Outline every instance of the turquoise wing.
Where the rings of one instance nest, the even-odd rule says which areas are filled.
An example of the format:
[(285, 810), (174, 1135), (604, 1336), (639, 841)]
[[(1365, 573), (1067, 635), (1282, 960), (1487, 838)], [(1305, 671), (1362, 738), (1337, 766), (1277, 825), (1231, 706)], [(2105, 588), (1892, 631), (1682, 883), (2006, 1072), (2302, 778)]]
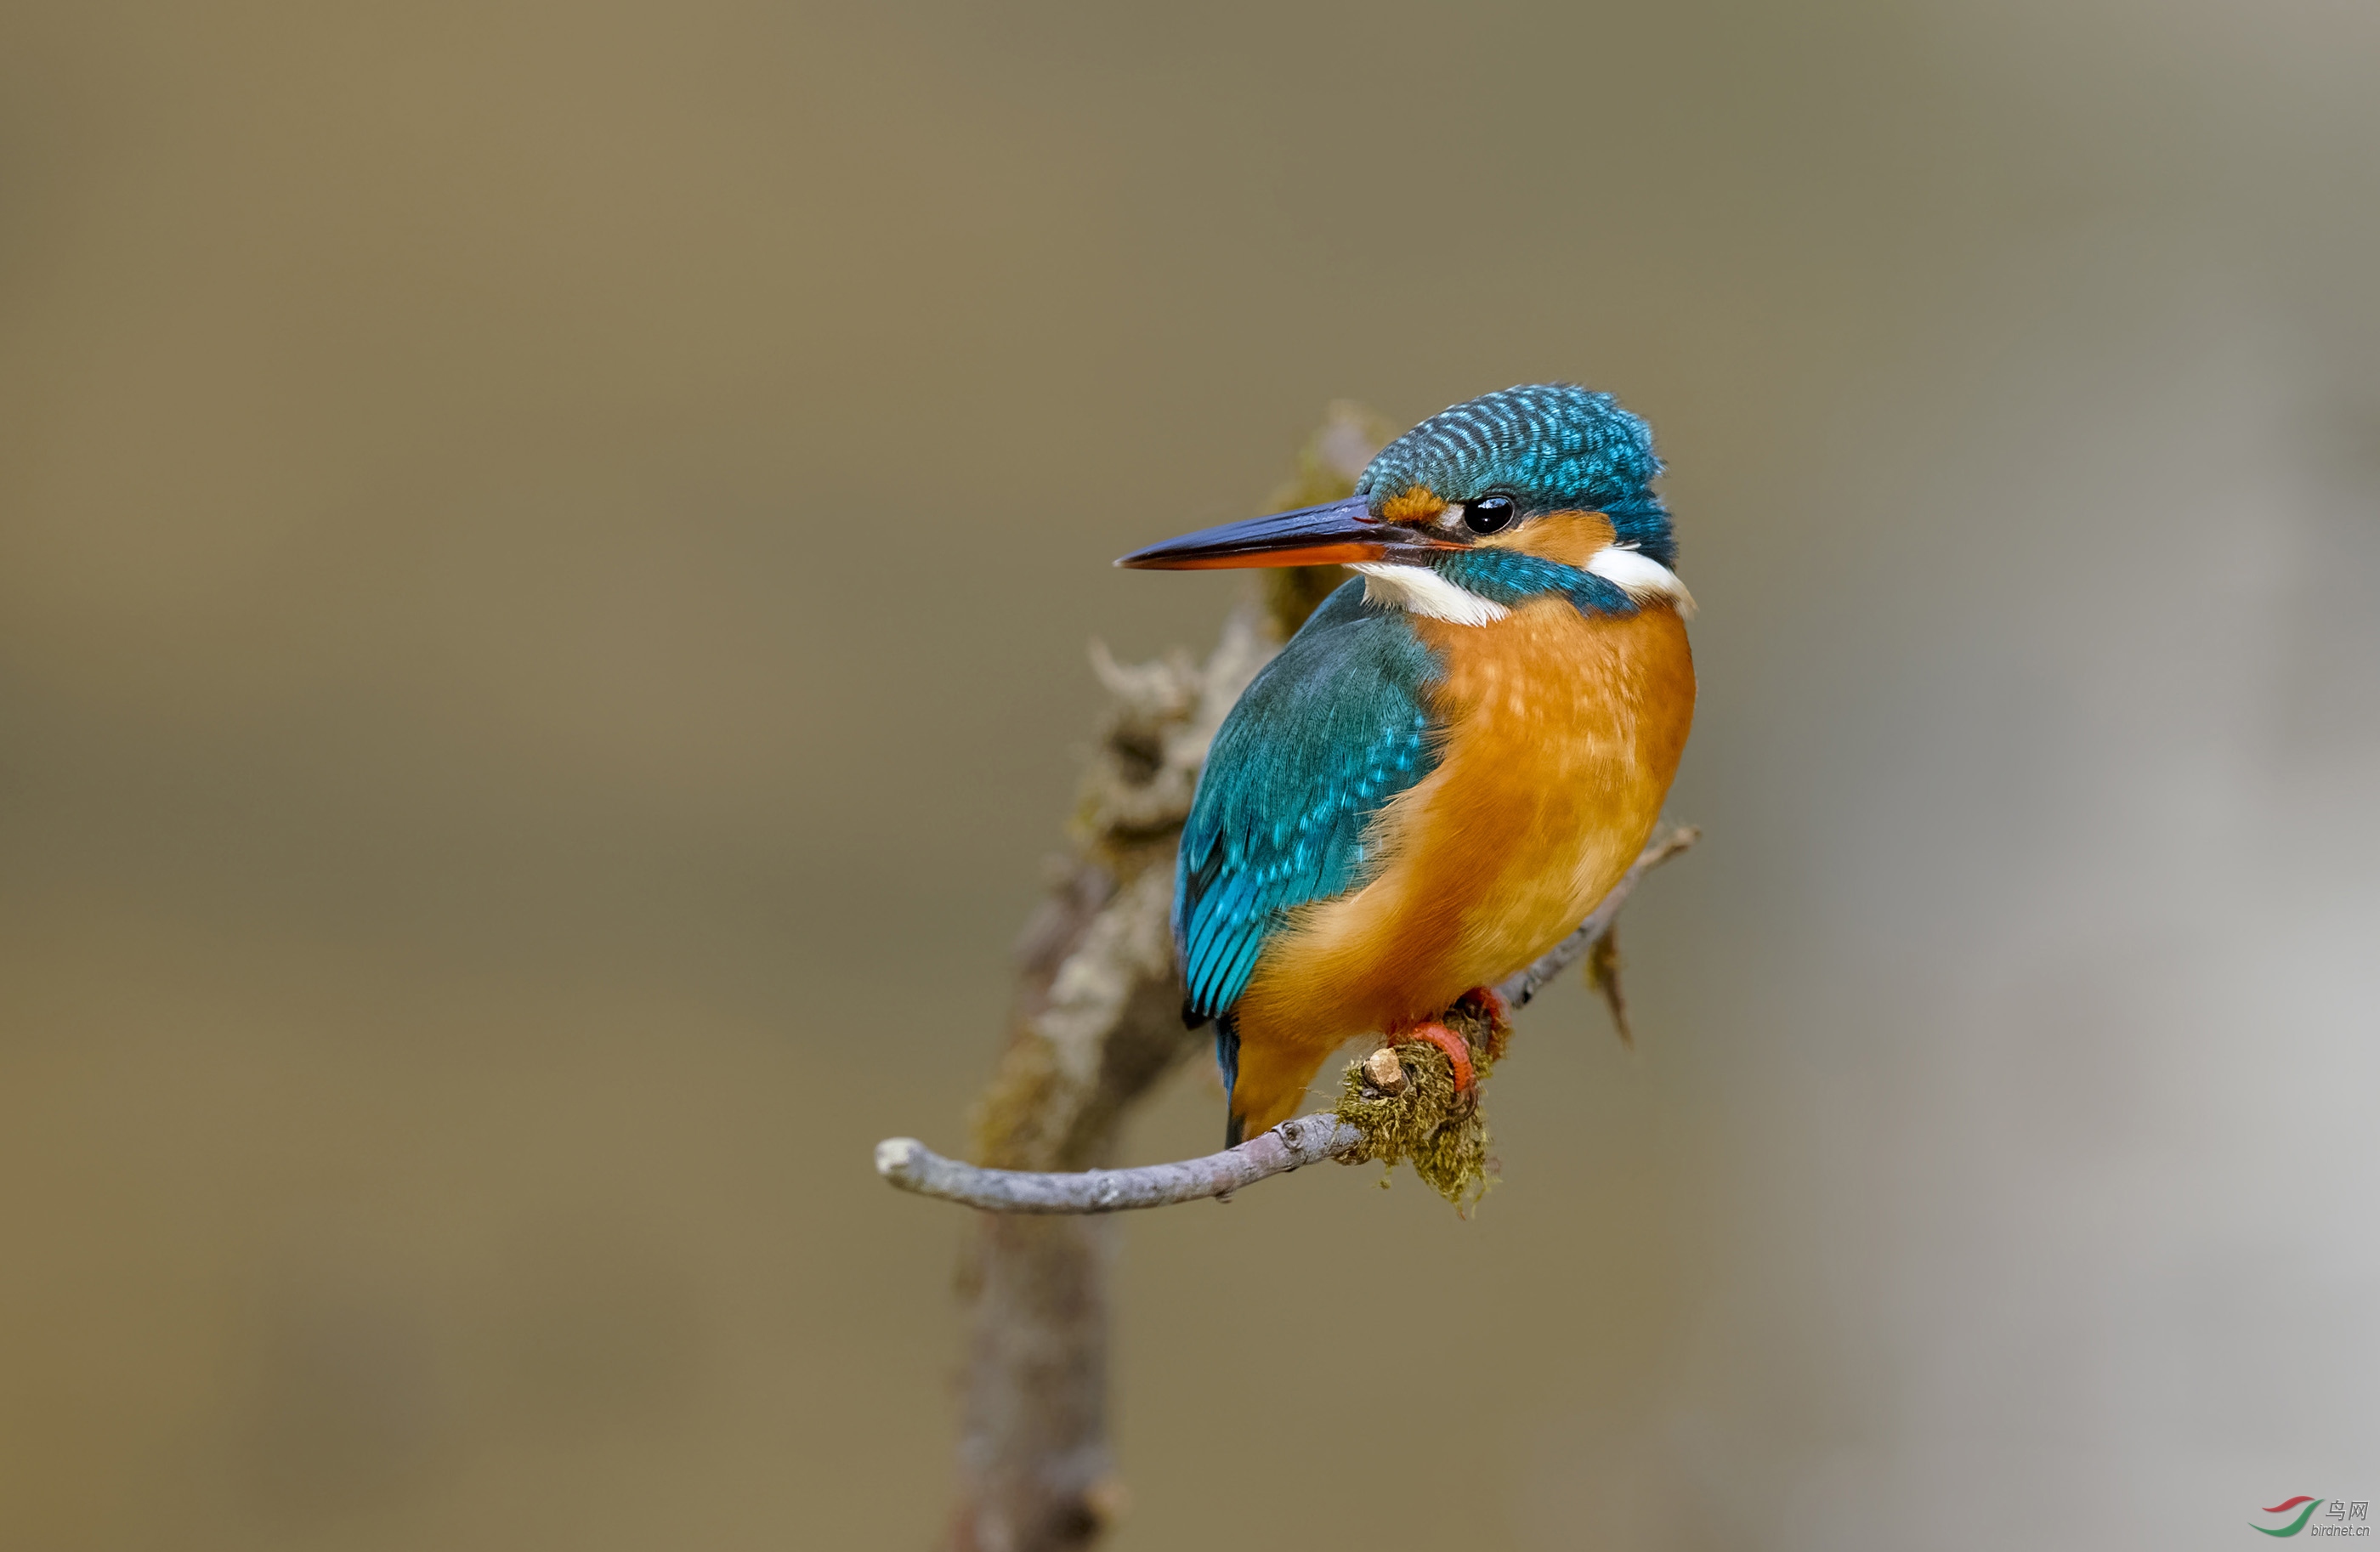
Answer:
[(1178, 859), (1173, 928), (1184, 971), (1187, 1015), (1198, 1021), (1225, 1014), (1243, 993), (1267, 941), (1296, 906), (1346, 893), (1366, 880), (1366, 830), (1378, 810), (1435, 767), (1438, 749), (1427, 697), (1440, 667), (1401, 612), (1366, 608), (1357, 581), (1333, 593), (1247, 688), (1217, 734), (1185, 826)]

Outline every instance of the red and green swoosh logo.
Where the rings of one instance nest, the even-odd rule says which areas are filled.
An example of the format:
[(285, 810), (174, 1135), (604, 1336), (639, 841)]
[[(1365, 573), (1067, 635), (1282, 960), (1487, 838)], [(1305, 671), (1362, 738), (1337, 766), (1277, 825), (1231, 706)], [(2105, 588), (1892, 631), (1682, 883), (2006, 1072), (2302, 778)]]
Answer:
[(2325, 1499), (2300, 1495), (2289, 1498), (2281, 1504), (2265, 1509), (2259, 1512), (2268, 1515), (2282, 1515), (2298, 1510), (2294, 1519), (2284, 1527), (2251, 1526), (2268, 1536), (2282, 1537), (2295, 1536), (2302, 1532), (2314, 1510)]

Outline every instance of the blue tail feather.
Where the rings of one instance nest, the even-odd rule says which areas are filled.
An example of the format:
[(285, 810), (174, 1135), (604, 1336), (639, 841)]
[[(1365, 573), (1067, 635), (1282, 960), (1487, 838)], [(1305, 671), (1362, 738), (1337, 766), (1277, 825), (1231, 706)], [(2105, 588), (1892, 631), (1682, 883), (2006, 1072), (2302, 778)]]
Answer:
[(1234, 1097), (1241, 1043), (1234, 1014), (1226, 1012), (1216, 1020), (1216, 1057), (1225, 1092), (1227, 1104), (1226, 1147), (1235, 1146), (1243, 1140), (1244, 1120), (1238, 1109)]

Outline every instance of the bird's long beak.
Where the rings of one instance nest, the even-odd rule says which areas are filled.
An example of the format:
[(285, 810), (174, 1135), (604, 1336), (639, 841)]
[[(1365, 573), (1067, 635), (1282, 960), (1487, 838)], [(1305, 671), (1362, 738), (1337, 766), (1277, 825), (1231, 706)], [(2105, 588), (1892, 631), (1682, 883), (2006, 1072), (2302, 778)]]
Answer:
[(1361, 497), (1219, 526), (1175, 538), (1127, 554), (1115, 563), (1120, 566), (1148, 569), (1204, 569), (1335, 564), (1402, 558), (1417, 560), (1427, 551), (1459, 548), (1415, 529), (1372, 517)]

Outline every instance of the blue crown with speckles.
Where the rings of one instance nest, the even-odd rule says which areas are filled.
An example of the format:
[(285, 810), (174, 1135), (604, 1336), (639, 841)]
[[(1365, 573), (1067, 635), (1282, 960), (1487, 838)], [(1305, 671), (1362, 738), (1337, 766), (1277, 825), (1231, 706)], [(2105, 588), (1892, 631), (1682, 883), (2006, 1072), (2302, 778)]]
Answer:
[(1600, 510), (1611, 518), (1619, 541), (1633, 544), (1664, 564), (1674, 564), (1674, 545), (1668, 511), (1648, 486), (1663, 471), (1648, 425), (1608, 394), (1562, 382), (1512, 387), (1456, 405), (1423, 421), (1388, 444), (1368, 465), (1354, 488), (1378, 511), (1382, 503), (1417, 485), (1451, 503), (1497, 494), (1511, 496), (1524, 515), (1561, 510)]

